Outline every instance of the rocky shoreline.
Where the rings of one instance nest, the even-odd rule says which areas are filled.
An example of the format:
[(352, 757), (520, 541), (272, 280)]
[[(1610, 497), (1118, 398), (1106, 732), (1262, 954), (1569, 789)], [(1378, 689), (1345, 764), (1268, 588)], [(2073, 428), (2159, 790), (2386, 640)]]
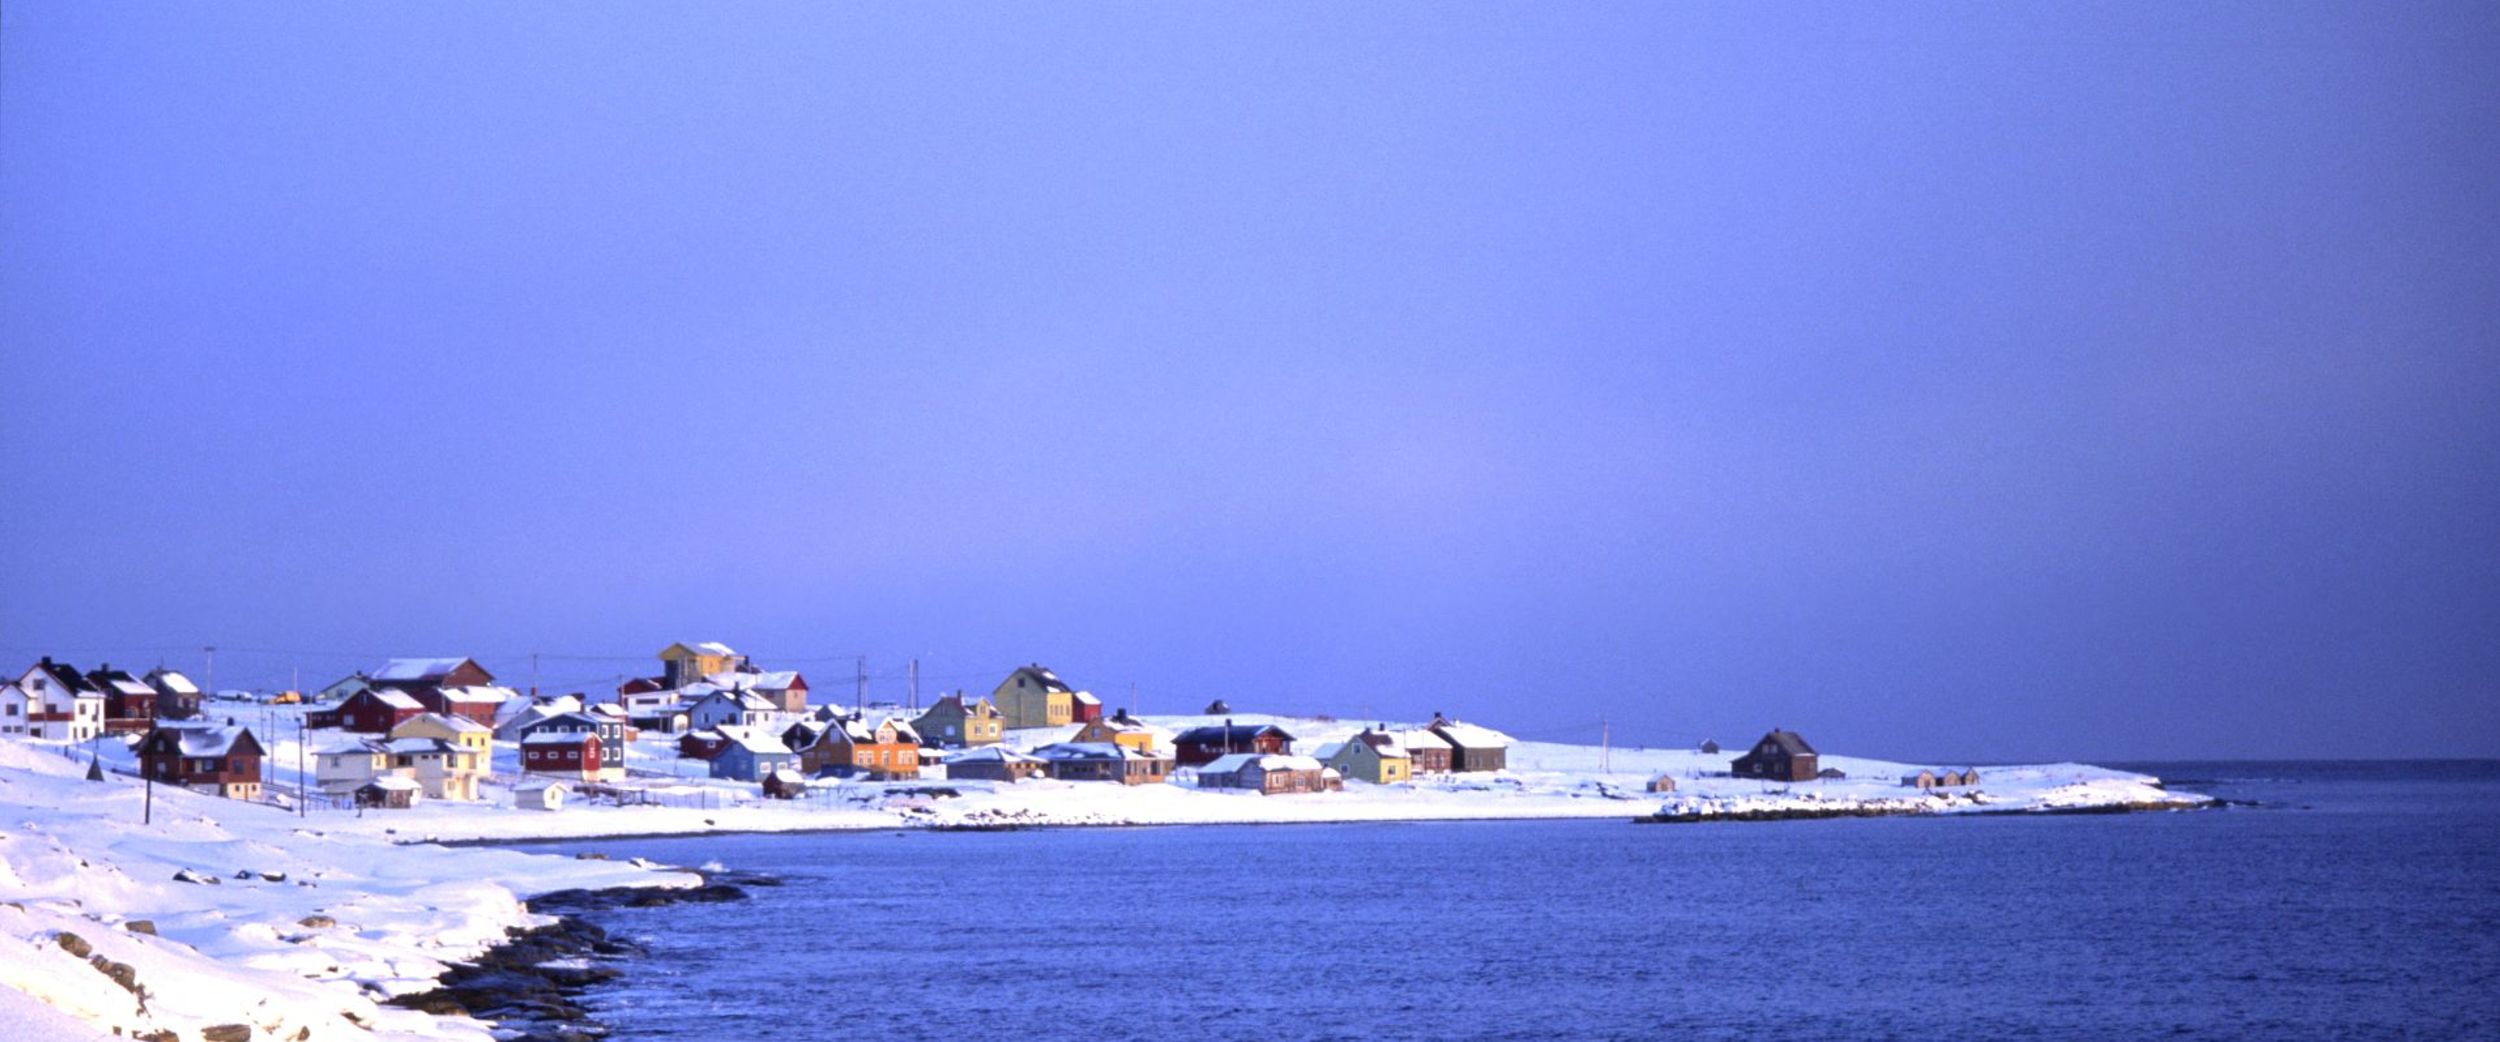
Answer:
[(2097, 815), (2214, 809), (2224, 806), (2223, 800), (2194, 803), (2160, 802), (2116, 803), (2074, 807), (2036, 807), (1942, 811), (1920, 808), (1900, 808), (1862, 805), (1845, 807), (1756, 809), (1713, 813), (1655, 814), (1633, 818), (1634, 824), (1683, 824), (1713, 822), (1745, 822), (1847, 818), (1900, 817), (1948, 818), (1983, 816), (2052, 816)]
[(779, 878), (753, 873), (698, 873), (704, 882), (691, 888), (632, 887), (558, 890), (528, 898), (523, 903), (533, 913), (555, 916), (555, 921), (541, 926), (508, 930), (508, 937), (471, 961), (454, 964), (435, 989), (394, 998), (390, 1004), (438, 1015), (471, 1016), (517, 1030), (506, 1042), (597, 1042), (610, 1032), (576, 1001), (591, 987), (622, 975), (618, 961), (646, 954), (640, 945), (614, 937), (583, 914), (625, 908), (649, 908), (685, 903), (714, 903), (749, 899), (749, 888), (780, 885)]

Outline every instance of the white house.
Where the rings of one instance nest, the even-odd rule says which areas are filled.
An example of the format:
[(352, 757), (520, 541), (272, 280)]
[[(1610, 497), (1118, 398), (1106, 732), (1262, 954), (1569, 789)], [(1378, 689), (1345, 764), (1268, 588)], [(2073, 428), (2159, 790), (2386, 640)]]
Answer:
[(9, 694), (0, 697), (0, 734), (60, 741), (85, 741), (103, 733), (106, 701), (102, 692), (75, 668), (44, 658), (9, 685)]

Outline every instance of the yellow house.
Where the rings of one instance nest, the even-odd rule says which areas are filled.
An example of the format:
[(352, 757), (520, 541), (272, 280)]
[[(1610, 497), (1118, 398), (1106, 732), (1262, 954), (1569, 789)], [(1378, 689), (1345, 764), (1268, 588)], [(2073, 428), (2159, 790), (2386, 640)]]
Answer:
[(1086, 723), (1069, 741), (1073, 743), (1109, 743), (1128, 747), (1142, 754), (1152, 755), (1156, 754), (1157, 734), (1154, 729), (1128, 716), (1123, 708), (1108, 718), (1100, 718)]
[(388, 731), (388, 738), (422, 738), (439, 739), (474, 752), (481, 763), (491, 756), (492, 729), (473, 720), (436, 713), (426, 713), (409, 719)]
[(1003, 739), (1005, 716), (988, 697), (967, 701), (960, 692), (939, 699), (911, 723), (913, 727), (924, 738), (941, 746), (974, 748), (997, 743)]
[(1409, 781), (1412, 776), (1413, 759), (1393, 734), (1368, 730), (1322, 751), (1321, 760), (1326, 766), (1335, 768), (1343, 777), (1379, 784), (1388, 784)]
[(657, 653), (664, 666), (664, 682), (668, 688), (681, 688), (717, 674), (730, 671), (746, 662), (746, 658), (725, 645), (717, 642), (674, 643)]
[(995, 689), (991, 699), (1005, 715), (1005, 726), (1009, 728), (1032, 728), (1064, 726), (1074, 721), (1075, 692), (1049, 669), (1032, 664), (1017, 669)]

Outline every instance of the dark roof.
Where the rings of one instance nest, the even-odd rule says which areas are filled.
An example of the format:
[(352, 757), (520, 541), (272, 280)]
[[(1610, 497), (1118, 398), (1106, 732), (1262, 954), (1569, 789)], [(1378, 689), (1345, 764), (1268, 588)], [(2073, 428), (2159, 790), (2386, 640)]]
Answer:
[(1072, 691), (1070, 687), (1050, 670), (1037, 664), (1032, 664), (1024, 667), (1020, 667), (1011, 675), (1010, 679), (1020, 676), (1029, 675), (1037, 682), (1043, 691)]
[(56, 662), (47, 657), (38, 662), (38, 668), (70, 693), (99, 692), (99, 687), (73, 667), (66, 664)]
[(1272, 732), (1288, 741), (1293, 740), (1293, 736), (1272, 724), (1255, 725), (1211, 725), (1192, 728), (1182, 732), (1175, 738), (1176, 742), (1210, 743), (1219, 742), (1246, 742), (1264, 733)]
[(1793, 731), (1775, 730), (1766, 734), (1763, 740), (1756, 743), (1754, 748), (1759, 749), (1763, 741), (1771, 742), (1782, 751), (1792, 755), (1818, 755), (1815, 749), (1798, 734)]

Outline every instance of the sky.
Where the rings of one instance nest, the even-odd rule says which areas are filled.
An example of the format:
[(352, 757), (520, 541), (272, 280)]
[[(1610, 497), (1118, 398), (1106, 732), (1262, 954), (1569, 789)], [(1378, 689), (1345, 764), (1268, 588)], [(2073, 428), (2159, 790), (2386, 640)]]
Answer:
[(1831, 753), (1968, 760), (2500, 756), (2500, 62), (2500, 6), (2466, 3), (1653, 4), (1387, 3), (155, 5), (14, 0), (0, 10), (0, 522), (0, 660), (208, 667), (221, 687), (315, 686), (393, 655), (476, 655), (508, 681), (578, 689), (649, 671), (667, 642), (717, 639), (844, 695), (864, 668), (875, 697), (988, 687), (1026, 661), (1149, 713), (1234, 708), (1409, 720), (1444, 711), (1535, 738), (1673, 745), (1794, 728)]

